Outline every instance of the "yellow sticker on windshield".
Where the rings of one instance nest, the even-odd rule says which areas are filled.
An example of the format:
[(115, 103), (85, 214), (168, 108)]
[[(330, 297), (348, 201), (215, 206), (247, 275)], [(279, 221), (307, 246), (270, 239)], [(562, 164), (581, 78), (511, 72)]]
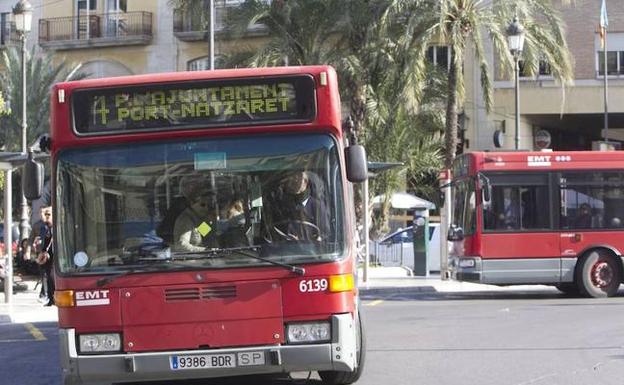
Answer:
[(203, 222), (196, 228), (199, 233), (200, 233), (202, 237), (204, 237), (211, 232), (212, 228), (211, 227), (208, 223), (204, 222)]

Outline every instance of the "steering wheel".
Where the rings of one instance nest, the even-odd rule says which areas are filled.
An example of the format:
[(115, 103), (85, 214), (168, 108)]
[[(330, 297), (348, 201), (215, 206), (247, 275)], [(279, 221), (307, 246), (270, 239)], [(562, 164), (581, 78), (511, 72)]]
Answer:
[[(301, 240), (296, 234), (292, 234), (288, 231), (287, 227), (293, 224), (302, 229), (307, 228), (311, 230), (312, 236), (310, 240), (321, 240), (321, 232), (318, 226), (308, 221), (295, 219), (291, 220), (284, 220), (277, 222), (273, 224), (273, 229), (278, 235), (287, 240)], [(303, 233), (298, 235), (304, 235)]]

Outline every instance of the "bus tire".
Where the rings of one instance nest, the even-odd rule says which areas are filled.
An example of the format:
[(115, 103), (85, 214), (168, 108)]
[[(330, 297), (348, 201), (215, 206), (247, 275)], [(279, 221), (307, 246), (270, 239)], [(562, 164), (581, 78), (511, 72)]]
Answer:
[(588, 297), (599, 298), (610, 297), (616, 294), (620, 285), (622, 278), (622, 269), (618, 262), (612, 253), (604, 249), (597, 249), (589, 252), (582, 257), (576, 272), (577, 274), (576, 280), (581, 294)]
[(580, 295), (580, 293), (579, 286), (574, 282), (567, 282), (565, 283), (561, 283), (555, 286), (558, 290), (565, 294), (569, 296), (576, 296)]
[(361, 316), (358, 311), (357, 320), (356, 350), (357, 360), (357, 367), (353, 372), (335, 371), (320, 371), (319, 375), (324, 383), (328, 385), (346, 385), (354, 383), (361, 377), (364, 367), (366, 352), (366, 341), (364, 328)]

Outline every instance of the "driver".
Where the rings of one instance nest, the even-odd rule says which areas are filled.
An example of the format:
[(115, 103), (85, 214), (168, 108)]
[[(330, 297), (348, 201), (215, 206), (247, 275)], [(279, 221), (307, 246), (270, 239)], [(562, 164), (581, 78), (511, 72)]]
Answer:
[(204, 187), (203, 180), (190, 177), (186, 177), (182, 182), (182, 192), (187, 202), (187, 207), (176, 219), (174, 227), (174, 251), (189, 252), (200, 252), (206, 250), (207, 247), (218, 247), (216, 232), (216, 201), (214, 192), (210, 191)]
[(304, 171), (290, 172), (280, 180), (277, 194), (277, 201), (273, 203), (271, 232), (287, 239), (294, 240), (313, 240), (320, 241), (329, 234), (330, 227), (327, 207), (324, 201), (317, 195), (308, 173)]

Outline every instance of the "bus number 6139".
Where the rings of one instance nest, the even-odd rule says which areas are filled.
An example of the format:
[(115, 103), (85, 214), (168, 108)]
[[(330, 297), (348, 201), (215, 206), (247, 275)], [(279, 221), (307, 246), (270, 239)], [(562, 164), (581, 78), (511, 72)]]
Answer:
[(312, 279), (308, 280), (303, 280), (299, 282), (299, 288), (300, 292), (315, 292), (324, 291), (328, 289), (328, 283), (327, 279)]

